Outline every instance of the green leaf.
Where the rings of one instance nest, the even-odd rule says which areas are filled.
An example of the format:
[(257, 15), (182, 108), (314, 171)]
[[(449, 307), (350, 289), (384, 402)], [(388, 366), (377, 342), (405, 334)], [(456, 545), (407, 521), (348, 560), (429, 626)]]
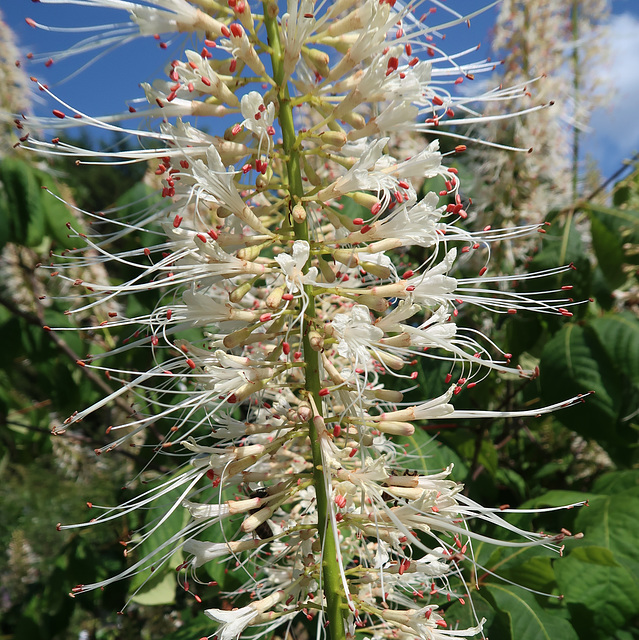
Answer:
[(0, 182), (3, 187), (7, 208), (9, 212), (10, 241), (32, 247), (37, 246), (42, 242), (44, 235), (44, 213), (41, 202), (41, 190), (32, 167), (22, 160), (6, 157), (0, 164)]
[(571, 323), (562, 329), (547, 343), (543, 351), (540, 363), (541, 376), (540, 380), (542, 396), (545, 403), (552, 404), (589, 391), (595, 391), (594, 395), (587, 398), (585, 403), (559, 411), (554, 415), (558, 420), (583, 436), (603, 441), (613, 441), (616, 435), (616, 427), (622, 405), (621, 380), (616, 370), (594, 331)]
[(620, 286), (625, 282), (626, 278), (622, 268), (624, 260), (623, 242), (619, 235), (607, 227), (596, 217), (591, 217), (591, 234), (594, 251), (601, 269), (611, 287), (615, 288)]
[(611, 495), (624, 492), (628, 492), (639, 496), (639, 469), (633, 469), (631, 470), (614, 471), (605, 474), (597, 479), (593, 485), (592, 490), (593, 493)]
[[(175, 602), (175, 567), (183, 561), (183, 555), (181, 545), (161, 566), (143, 571), (133, 576), (129, 589), (129, 593), (133, 594), (131, 599), (141, 604), (171, 604)], [(184, 528), (189, 519), (188, 511), (179, 505), (166, 519), (135, 551), (135, 557), (140, 560), (146, 556), (152, 556), (161, 545)], [(156, 517), (163, 516), (175, 502), (181, 499), (184, 487), (177, 487), (160, 498), (163, 505), (158, 505), (158, 510), (148, 509), (146, 517), (146, 528), (154, 526)], [(169, 579), (173, 584), (173, 590), (169, 586)]]
[(621, 628), (629, 619), (639, 613), (639, 588), (632, 578), (628, 569), (617, 562), (611, 550), (597, 546), (575, 548), (568, 556), (554, 565), (558, 583), (567, 603), (579, 605), (576, 610), (580, 616), (587, 616), (586, 620), (581, 620), (579, 626), (592, 631), (593, 626), (601, 632), (600, 638), (609, 638), (615, 629)]
[(596, 496), (589, 501), (589, 506), (580, 510), (576, 519), (575, 526), (577, 531), (583, 531), (589, 544), (607, 549), (614, 555), (614, 559), (622, 565), (631, 570), (635, 582), (639, 585), (639, 549), (636, 538), (636, 530), (639, 519), (639, 496), (630, 492), (623, 492), (605, 496)]
[(624, 376), (628, 376), (635, 385), (639, 385), (639, 321), (633, 313), (627, 311), (619, 313), (611, 314), (593, 320), (590, 324), (610, 358)]
[(623, 243), (635, 243), (639, 242), (639, 211), (627, 209), (621, 209), (608, 207), (592, 203), (588, 203), (584, 208), (589, 214), (591, 221), (596, 219), (611, 231), (617, 234), (621, 239)]
[(541, 607), (536, 598), (529, 592), (516, 586), (492, 584), (484, 588), (490, 595), (494, 601), (497, 609), (507, 616), (511, 633), (512, 640), (578, 640), (577, 634), (568, 621), (563, 618), (558, 612), (554, 613)]

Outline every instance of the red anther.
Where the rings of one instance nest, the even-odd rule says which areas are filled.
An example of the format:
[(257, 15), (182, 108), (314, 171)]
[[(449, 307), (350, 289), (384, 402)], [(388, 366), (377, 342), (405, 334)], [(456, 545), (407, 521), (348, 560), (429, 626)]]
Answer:
[(272, 126), (268, 126), (267, 129), (267, 134), (271, 136), (274, 136), (275, 134), (275, 128)]
[[(453, 388), (453, 393), (454, 395), (458, 395), (461, 391), (462, 389), (463, 388), (459, 386), (455, 386), (454, 390)], [(435, 508), (437, 507), (433, 507), (433, 510), (437, 509)]]
[(296, 361), (299, 360), (302, 356), (302, 352), (298, 351), (297, 350), (294, 354), (294, 358)]
[(573, 286), (571, 285), (566, 285), (561, 287), (562, 290), (572, 290), (573, 288)]
[(157, 335), (153, 335), (151, 339), (151, 343), (153, 346), (157, 346), (159, 342)]
[(411, 285), (410, 285), (405, 288), (406, 292), (413, 292), (415, 290), (415, 286)]
[(232, 59), (229, 65), (229, 71), (230, 73), (234, 73), (236, 69), (237, 65), (237, 61), (236, 59)]
[(289, 355), (291, 348), (289, 343), (287, 342), (283, 342), (282, 345), (282, 350), (285, 355)]
[(341, 426), (338, 424), (336, 424), (333, 429), (333, 437), (336, 438), (340, 436), (341, 432)]
[(198, 233), (197, 236), (203, 243), (206, 243), (207, 241), (207, 239), (205, 235), (201, 233)]
[(129, 105), (128, 110), (131, 113), (136, 113), (136, 109), (134, 107), (130, 106)]
[(57, 117), (58, 118), (63, 119), (67, 116), (62, 111), (55, 109), (53, 110), (52, 111), (53, 115)]
[(381, 210), (382, 206), (380, 202), (376, 202), (371, 208), (371, 214), (373, 215), (377, 215)]
[(450, 373), (446, 375), (445, 380), (445, 384), (449, 384), (451, 382), (452, 378), (452, 373), (451, 375)]
[(218, 233), (213, 229), (209, 229), (207, 233), (214, 241), (218, 239)]
[(517, 310), (513, 308), (507, 310), (507, 313), (513, 315), (517, 313)]
[(448, 193), (449, 192), (445, 190), (441, 190), (438, 194), (440, 196), (446, 196)]
[(435, 56), (435, 52), (433, 48), (431, 47), (427, 47), (427, 53), (430, 57), (434, 57)]
[(231, 394), (228, 398), (228, 402), (231, 404), (235, 404), (237, 400), (237, 398), (235, 394)]
[(240, 0), (237, 4), (236, 11), (239, 14), (243, 14), (246, 8), (246, 4), (245, 4), (244, 0)]
[(457, 85), (462, 83), (464, 79), (463, 77), (458, 77), (453, 83)]
[(240, 133), (241, 129), (242, 131), (242, 126), (241, 124), (237, 124), (233, 126), (231, 132), (233, 136), (235, 136)]
[(402, 279), (406, 280), (407, 279), (408, 279), (414, 275), (414, 271), (412, 270), (408, 270), (402, 275)]
[(174, 218), (173, 223), (174, 228), (178, 228), (182, 222), (183, 221), (183, 217), (177, 214), (176, 215)]
[(412, 45), (409, 43), (408, 42), (405, 46), (405, 52), (407, 56), (411, 56), (412, 52)]
[(241, 38), (243, 36), (244, 32), (244, 31), (240, 24), (236, 23), (234, 23), (230, 25), (230, 30), (232, 35), (237, 38)]
[(415, 57), (411, 59), (408, 64), (412, 67), (416, 65), (419, 61), (420, 60), (416, 57)]
[(355, 456), (358, 451), (358, 449), (353, 447), (349, 453), (349, 457), (351, 458)]
[(197, 70), (198, 68), (197, 64), (194, 62), (188, 62), (189, 66), (194, 70)]
[(203, 76), (201, 78), (202, 83), (206, 86), (209, 87), (211, 86), (211, 82), (207, 77)]
[(372, 228), (371, 226), (367, 224), (368, 225), (364, 225), (360, 230), (361, 233), (364, 234), (371, 230)]
[(272, 314), (270, 313), (263, 313), (259, 318), (260, 322), (267, 322), (271, 320), (272, 318)]
[(171, 309), (167, 309), (166, 314), (167, 320), (169, 320), (170, 321), (172, 317), (172, 311)]
[(38, 25), (37, 24), (32, 18), (25, 18), (25, 22), (30, 26), (34, 28)]
[(478, 384), (474, 382), (467, 384), (467, 389), (471, 389), (475, 387)]
[(252, 164), (250, 163), (245, 163), (242, 168), (242, 172), (245, 176), (252, 168)]
[(189, 167), (190, 166), (188, 161), (186, 160), (181, 160), (180, 162), (180, 166), (185, 169), (188, 169)]
[(50, 67), (52, 66), (54, 62), (52, 58), (49, 58), (45, 63), (45, 67), (49, 68)]
[(345, 496), (339, 494), (335, 496), (334, 501), (338, 508), (343, 508), (346, 506), (347, 502)]
[(205, 39), (204, 41), (204, 45), (208, 47), (214, 48), (217, 46), (215, 42), (213, 40)]
[(468, 146), (464, 145), (457, 145), (455, 148), (455, 152), (460, 153), (466, 150)]
[(76, 364), (82, 367), (86, 367), (86, 363), (84, 361), (80, 360), (76, 360)]
[(212, 54), (204, 47), (203, 47), (200, 54), (203, 59), (207, 59), (212, 58)]
[(166, 171), (166, 167), (162, 164), (159, 164), (158, 167), (155, 172), (155, 175), (161, 175)]
[(451, 117), (451, 118), (455, 116), (455, 114), (452, 108), (447, 108), (446, 113), (447, 116)]
[(360, 226), (364, 224), (364, 220), (361, 218), (356, 218), (353, 220), (353, 224)]
[(290, 301), (294, 300), (294, 298), (293, 294), (287, 293), (286, 293), (282, 295), (282, 299), (287, 300), (285, 301)]
[(329, 389), (327, 388), (323, 388), (319, 390), (319, 396), (322, 397), (328, 396), (330, 393)]
[(418, 373), (419, 372), (415, 371), (410, 374), (410, 378), (414, 380), (417, 379), (418, 375)]
[(220, 30), (223, 36), (228, 37), (230, 37), (231, 34), (228, 28), (224, 25), (223, 25)]
[(486, 272), (487, 270), (487, 266), (486, 268), (485, 266), (481, 268), (479, 272), (479, 276), (483, 276)]
[(410, 188), (410, 184), (404, 181), (399, 181), (398, 184), (398, 186), (405, 190)]
[(439, 106), (443, 105), (443, 101), (439, 96), (435, 95), (432, 99), (432, 103), (438, 106)]
[(559, 312), (564, 316), (568, 317), (572, 317), (573, 315), (574, 314), (564, 308), (558, 308)]

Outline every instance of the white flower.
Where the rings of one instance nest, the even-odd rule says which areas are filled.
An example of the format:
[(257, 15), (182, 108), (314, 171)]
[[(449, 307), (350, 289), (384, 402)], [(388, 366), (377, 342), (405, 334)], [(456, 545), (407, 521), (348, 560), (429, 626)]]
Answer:
[(363, 305), (354, 305), (350, 311), (340, 311), (332, 321), (336, 336), (340, 339), (336, 349), (341, 356), (354, 360), (357, 366), (367, 365), (371, 359), (369, 350), (374, 349), (378, 342), (384, 335), (383, 331), (372, 323), (369, 309)]
[(236, 640), (244, 630), (260, 613), (254, 606), (249, 605), (238, 609), (233, 610), (209, 609), (205, 610), (205, 614), (210, 618), (217, 622), (222, 623), (216, 634), (219, 640)]
[(286, 284), (290, 293), (294, 293), (298, 291), (303, 291), (303, 284), (314, 284), (318, 274), (317, 267), (310, 267), (305, 275), (303, 270), (309, 259), (310, 253), (310, 247), (309, 243), (303, 240), (298, 240), (293, 243), (291, 254), (282, 253), (275, 258), (285, 278)]
[(275, 106), (272, 102), (266, 107), (262, 97), (257, 91), (253, 91), (241, 97), (241, 112), (245, 119), (241, 124), (247, 129), (252, 132), (259, 142), (258, 155), (263, 144), (267, 147), (264, 153), (268, 154), (272, 146), (272, 137), (274, 134), (273, 124), (275, 117)]
[(414, 287), (411, 293), (412, 299), (423, 307), (431, 307), (435, 305), (444, 305), (448, 304), (452, 294), (457, 287), (457, 279), (446, 275), (450, 270), (456, 258), (457, 253), (456, 249), (451, 249), (446, 255), (443, 260), (422, 274), (416, 275), (406, 280), (408, 287)]

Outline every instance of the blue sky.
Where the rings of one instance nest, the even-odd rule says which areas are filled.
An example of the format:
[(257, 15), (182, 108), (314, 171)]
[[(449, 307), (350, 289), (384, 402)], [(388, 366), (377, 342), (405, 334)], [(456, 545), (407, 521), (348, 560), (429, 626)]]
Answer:
[[(165, 51), (153, 38), (141, 38), (111, 51), (94, 61), (96, 51), (55, 63), (47, 68), (41, 63), (26, 66), (28, 73), (49, 84), (58, 95), (78, 109), (95, 116), (124, 111), (129, 99), (144, 97), (138, 83), (164, 77), (163, 68), (167, 61), (178, 56), (187, 42), (186, 37), (177, 37)], [(613, 0), (609, 34), (604, 44), (609, 53), (609, 60), (605, 71), (613, 97), (609, 105), (594, 114), (590, 131), (582, 135), (582, 149), (596, 158), (604, 175), (608, 175), (617, 169), (623, 160), (639, 150), (639, 120), (636, 116), (636, 106), (639, 102), (639, 0)], [(68, 28), (127, 21), (122, 11), (86, 8), (70, 5), (46, 5), (26, 0), (0, 0), (0, 8), (6, 21), (17, 34), (20, 50), (25, 56), (29, 51), (37, 55), (63, 50), (86, 35), (82, 33), (51, 33), (34, 29), (26, 24), (25, 17), (31, 17), (43, 24)], [(490, 32), (497, 10), (492, 9), (473, 20), (471, 27), (462, 26), (447, 31), (446, 49), (452, 51), (481, 43), (481, 57), (490, 55)], [(477, 0), (451, 0), (450, 5), (461, 12), (470, 11), (481, 5)], [(48, 115), (54, 105), (44, 103), (35, 111)], [(71, 77), (78, 68), (91, 61), (90, 66), (80, 74)]]

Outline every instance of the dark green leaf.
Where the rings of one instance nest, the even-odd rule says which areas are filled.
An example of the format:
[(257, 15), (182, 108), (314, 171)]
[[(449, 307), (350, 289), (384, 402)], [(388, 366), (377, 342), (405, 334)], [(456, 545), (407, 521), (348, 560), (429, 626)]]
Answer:
[(496, 608), (508, 617), (512, 640), (578, 640), (577, 634), (568, 621), (556, 613), (542, 608), (536, 598), (529, 592), (516, 586), (492, 584), (484, 588), (486, 589), (496, 604)]
[(591, 217), (591, 232), (593, 247), (600, 267), (611, 287), (616, 288), (625, 282), (626, 277), (622, 268), (624, 261), (623, 241), (620, 236), (610, 229), (605, 226), (597, 217)]
[(609, 638), (615, 629), (623, 627), (628, 620), (639, 613), (639, 589), (630, 574), (629, 569), (617, 562), (612, 552), (608, 549), (596, 546), (588, 546), (575, 549), (565, 558), (555, 564), (555, 570), (559, 586), (568, 604), (578, 603), (580, 615), (584, 614), (587, 608), (588, 622), (587, 626), (597, 628), (601, 638)]
[(586, 437), (606, 441), (613, 440), (622, 403), (621, 380), (595, 333), (575, 324), (570, 324), (561, 329), (547, 344), (543, 351), (540, 363), (541, 376), (540, 380), (543, 399), (549, 405), (589, 391), (595, 391), (594, 396), (588, 397), (585, 403), (559, 411), (555, 415), (562, 423)]

